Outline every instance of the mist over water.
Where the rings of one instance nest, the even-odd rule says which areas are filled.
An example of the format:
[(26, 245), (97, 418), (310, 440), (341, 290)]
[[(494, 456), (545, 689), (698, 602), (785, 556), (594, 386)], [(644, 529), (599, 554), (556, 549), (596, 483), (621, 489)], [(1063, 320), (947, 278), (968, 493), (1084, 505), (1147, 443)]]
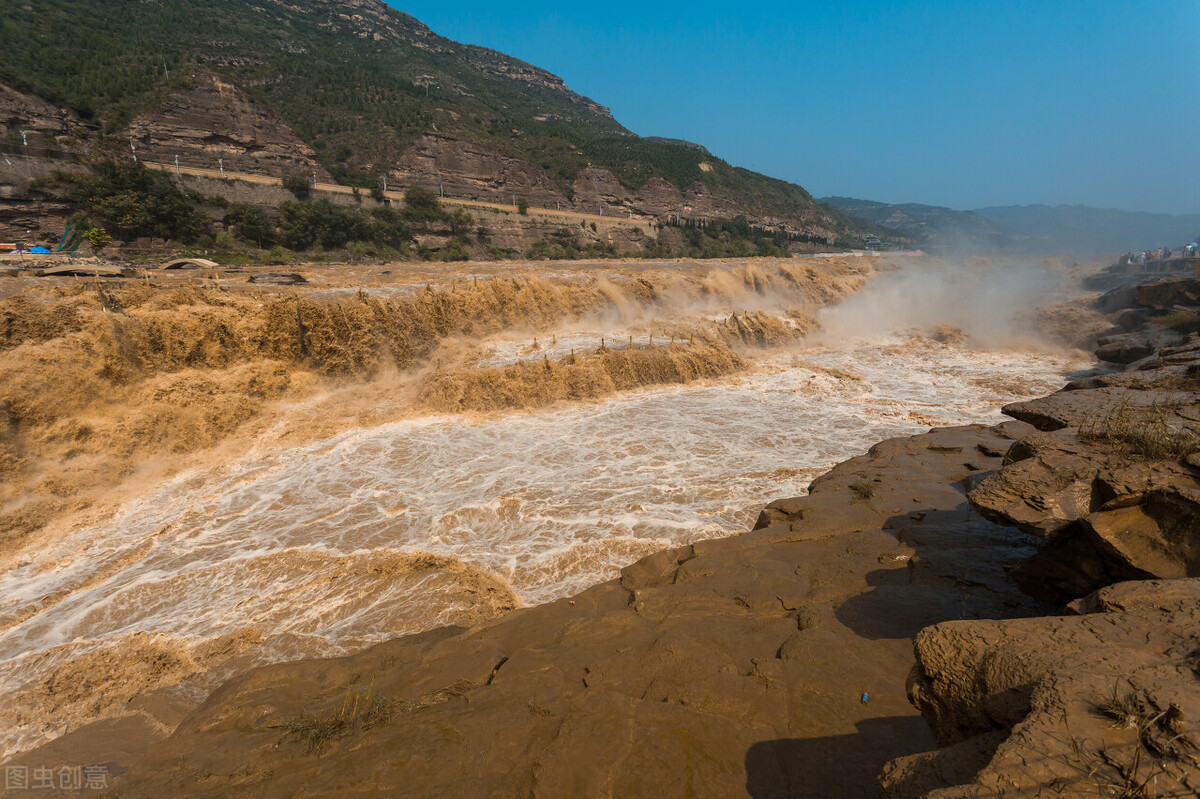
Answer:
[[(659, 548), (745, 532), (766, 502), (803, 493), (814, 476), (880, 440), (946, 425), (998, 421), (1003, 402), (1053, 391), (1080, 362), (1072, 356), (1020, 345), (1018, 311), (1042, 290), (1037, 280), (983, 279), (903, 269), (876, 277), (863, 291), (823, 313), (821, 339), (757, 353), (750, 369), (733, 376), (616, 394), (606, 399), (503, 414), (421, 416), (344, 431), (299, 447), (259, 447), (236, 459), (187, 471), (134, 497), (101, 523), (65, 529), (6, 570), (0, 605), (0, 751), (11, 752), (55, 735), (73, 711), (56, 705), (44, 686), (83, 681), (81, 718), (104, 714), (95, 691), (119, 697), (137, 688), (149, 663), (168, 662), (166, 684), (186, 680), (199, 695), (235, 668), (298, 657), (346, 653), (394, 636), (444, 625), (477, 623), (511, 607), (572, 595)], [(573, 326), (534, 348), (527, 335), (495, 334), (474, 355), (476, 366), (500, 366), (592, 347), (613, 328), (605, 321)], [(944, 343), (905, 332), (940, 325), (960, 326), (972, 339)], [(690, 303), (686, 311), (712, 323), (724, 318), (708, 304)], [(630, 335), (647, 333), (623, 314)], [(48, 706), (64, 716), (47, 724)]]
[(859, 292), (839, 305), (825, 310), (821, 315), (822, 331), (819, 338), (831, 342), (888, 335), (900, 331), (926, 331), (935, 326), (957, 327), (976, 347), (1036, 350), (1052, 346), (1030, 326), (1030, 312), (1038, 306), (1055, 299), (1063, 299), (1078, 291), (1074, 283), (1053, 274), (1040, 264), (983, 260), (969, 265), (960, 260), (903, 259), (896, 270), (878, 275)]

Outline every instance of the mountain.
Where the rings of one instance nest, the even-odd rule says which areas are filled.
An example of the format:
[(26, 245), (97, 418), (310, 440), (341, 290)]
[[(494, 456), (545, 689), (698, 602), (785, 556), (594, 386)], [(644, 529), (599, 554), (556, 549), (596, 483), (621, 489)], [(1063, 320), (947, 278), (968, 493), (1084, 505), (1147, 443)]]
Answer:
[(0, 9), (0, 129), (10, 150), (22, 145), (19, 130), (28, 130), (35, 146), (132, 148), (146, 160), (260, 173), (308, 172), (360, 187), (418, 184), (458, 197), (511, 201), (519, 194), (532, 204), (695, 218), (748, 216), (753, 223), (829, 238), (845, 235), (844, 221), (820, 207), (802, 187), (736, 167), (685, 141), (639, 137), (622, 126), (603, 105), (571, 91), (558, 76), (503, 54), (446, 40), (412, 17), (375, 0), (11, 0)]
[(1170, 215), (1095, 208), (1079, 205), (1040, 205), (991, 207), (967, 211), (920, 204), (893, 204), (843, 197), (825, 197), (819, 201), (827, 207), (857, 219), (909, 236), (917, 245), (934, 252), (969, 252), (1015, 254), (1078, 253), (1101, 253), (1155, 249), (1164, 245), (1176, 249), (1195, 239), (1200, 227), (1200, 215)]
[(1200, 229), (1200, 214), (1186, 215), (1161, 214), (1096, 208), (1080, 205), (1030, 205), (980, 208), (973, 212), (996, 224), (1021, 233), (1031, 241), (1041, 242), (1046, 249), (1062, 252), (1111, 252), (1138, 251), (1166, 246), (1176, 249), (1194, 240)]
[(908, 239), (914, 244), (932, 252), (976, 251), (983, 252), (1016, 252), (1022, 245), (1021, 238), (1009, 230), (976, 213), (923, 204), (890, 204), (874, 201), (835, 196), (822, 198), (819, 202), (846, 215), (872, 224)]

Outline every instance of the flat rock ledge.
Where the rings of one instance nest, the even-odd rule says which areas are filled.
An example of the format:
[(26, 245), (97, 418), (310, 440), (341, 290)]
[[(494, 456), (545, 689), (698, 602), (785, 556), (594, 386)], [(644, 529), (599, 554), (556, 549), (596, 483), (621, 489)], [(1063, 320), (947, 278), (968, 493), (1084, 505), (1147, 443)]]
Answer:
[(927, 720), (940, 748), (890, 761), (880, 775), (879, 790), (884, 797), (1105, 796), (1139, 797), (1200, 796), (1200, 442), (1200, 340), (1175, 328), (1197, 322), (1197, 281), (1189, 278), (1119, 289), (1101, 298), (1101, 308), (1115, 313), (1115, 327), (1134, 330), (1117, 338), (1124, 346), (1136, 335), (1148, 349), (1116, 357), (1114, 339), (1101, 339), (1100, 357), (1128, 364), (1123, 372), (1086, 377), (1049, 396), (1006, 406), (1005, 413), (1037, 429), (1010, 446), (1001, 467), (967, 492), (970, 505), (990, 521), (1013, 526), (1039, 539), (1038, 552), (1008, 573), (1028, 593), (1060, 608), (1063, 615), (1015, 620), (947, 621), (919, 632), (914, 643), (915, 665), (908, 679), (909, 698)]

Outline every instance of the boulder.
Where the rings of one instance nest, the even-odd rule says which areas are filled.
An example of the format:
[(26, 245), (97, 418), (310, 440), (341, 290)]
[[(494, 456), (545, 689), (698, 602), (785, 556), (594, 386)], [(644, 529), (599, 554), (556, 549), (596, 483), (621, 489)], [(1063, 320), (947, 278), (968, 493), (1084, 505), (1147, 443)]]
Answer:
[(1096, 358), (1111, 363), (1130, 364), (1151, 354), (1155, 349), (1155, 343), (1144, 335), (1140, 333), (1128, 333), (1123, 335), (1107, 337), (1095, 351)]
[(893, 761), (884, 768), (880, 780), (880, 795), (896, 798), (926, 796), (948, 799), (960, 797), (1044, 795), (1053, 785), (1068, 795), (1119, 795), (1119, 786), (1153, 780), (1153, 796), (1192, 796), (1200, 788), (1199, 733), (1195, 720), (1200, 717), (1200, 579), (1125, 583), (1105, 588), (1079, 603), (1084, 615), (1015, 620), (946, 622), (921, 631), (914, 642), (916, 662), (908, 682), (909, 698), (924, 716), (942, 749)]
[(248, 282), (258, 284), (290, 285), (303, 284), (309, 282), (302, 276), (295, 273), (261, 273), (252, 275), (248, 278)]

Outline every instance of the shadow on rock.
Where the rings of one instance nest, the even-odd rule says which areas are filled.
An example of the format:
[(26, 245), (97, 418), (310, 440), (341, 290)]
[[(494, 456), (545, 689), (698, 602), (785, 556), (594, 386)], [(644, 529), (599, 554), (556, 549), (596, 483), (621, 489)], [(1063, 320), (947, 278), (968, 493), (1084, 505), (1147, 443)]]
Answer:
[(1025, 616), (1046, 613), (1053, 609), (1023, 594), (1008, 577), (1008, 571), (1036, 553), (1036, 539), (1014, 528), (992, 523), (975, 514), (965, 501), (952, 509), (922, 509), (889, 518), (883, 528), (898, 537), (898, 551), (879, 556), (881, 567), (865, 575), (872, 590), (853, 596), (835, 609), (836, 618), (860, 636), (869, 639), (910, 638), (926, 626), (949, 620)]
[(888, 759), (902, 757), (922, 750), (922, 741), (932, 740), (924, 719), (917, 716), (872, 718), (856, 724), (857, 733), (808, 739), (783, 739), (761, 742), (752, 746), (746, 754), (747, 792), (756, 799), (792, 799), (802, 797), (875, 797), (874, 779)]

